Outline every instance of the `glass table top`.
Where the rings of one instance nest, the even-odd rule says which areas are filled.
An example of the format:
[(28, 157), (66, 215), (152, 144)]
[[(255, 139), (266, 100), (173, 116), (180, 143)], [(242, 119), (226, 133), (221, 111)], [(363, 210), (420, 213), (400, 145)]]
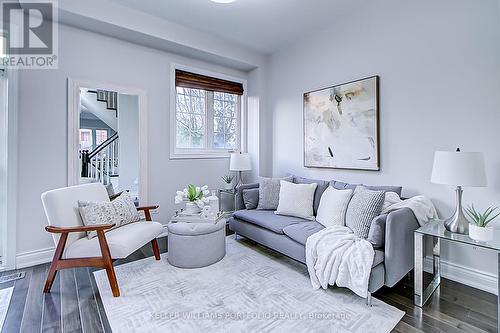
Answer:
[(494, 232), (494, 237), (492, 241), (486, 242), (477, 241), (472, 239), (467, 235), (464, 234), (452, 233), (445, 229), (444, 224), (442, 220), (432, 220), (426, 224), (415, 231), (417, 233), (430, 236), (437, 237), (444, 240), (448, 240), (471, 245), (481, 247), (488, 249), (500, 251), (500, 238), (498, 234), (494, 228), (492, 228), (492, 232)]

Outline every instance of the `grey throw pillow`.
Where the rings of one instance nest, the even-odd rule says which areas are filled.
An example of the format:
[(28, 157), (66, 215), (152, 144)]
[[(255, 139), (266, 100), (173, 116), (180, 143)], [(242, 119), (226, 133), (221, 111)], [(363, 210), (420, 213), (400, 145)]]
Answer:
[[(112, 229), (108, 229), (108, 231), (126, 224), (136, 222), (140, 220), (140, 214), (138, 213), (133, 201), (130, 197), (127, 192), (123, 192), (121, 195), (112, 201), (94, 202), (82, 201), (78, 201), (79, 211), (84, 225), (89, 226), (99, 224), (116, 224)], [(89, 231), (86, 236), (90, 239), (98, 235), (96, 231)]]
[(245, 189), (242, 191), (243, 201), (246, 209), (249, 210), (256, 209), (258, 205), (259, 199), (259, 190), (258, 188), (254, 188), (252, 189)]
[(385, 197), (385, 192), (383, 191), (359, 190), (359, 186), (354, 193), (349, 203), (346, 214), (346, 226), (350, 228), (355, 234), (361, 238), (366, 239), (368, 236), (372, 220), (381, 213)]
[(291, 176), (281, 178), (272, 178), (260, 177), (259, 184), (259, 199), (257, 209), (262, 210), (276, 210), (278, 206), (279, 202), (280, 183), (281, 179), (292, 183), (293, 177)]
[(369, 241), (376, 250), (383, 247), (385, 243), (385, 229), (387, 214), (382, 214), (373, 219), (370, 226), (367, 241)]

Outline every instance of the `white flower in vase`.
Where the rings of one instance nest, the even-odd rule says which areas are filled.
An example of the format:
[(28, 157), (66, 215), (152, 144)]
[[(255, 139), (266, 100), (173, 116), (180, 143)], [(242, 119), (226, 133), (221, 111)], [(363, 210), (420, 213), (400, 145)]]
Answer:
[(196, 214), (200, 212), (200, 209), (204, 207), (208, 203), (208, 199), (206, 198), (210, 193), (207, 184), (201, 187), (191, 184), (182, 191), (176, 191), (175, 202), (177, 205), (184, 201), (187, 201), (186, 206), (186, 212), (190, 214)]

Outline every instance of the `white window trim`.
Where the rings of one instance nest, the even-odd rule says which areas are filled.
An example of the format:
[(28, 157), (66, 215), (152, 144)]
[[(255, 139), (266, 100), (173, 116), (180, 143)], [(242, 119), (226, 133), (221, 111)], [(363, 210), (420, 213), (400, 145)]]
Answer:
[[(176, 63), (171, 63), (170, 70), (170, 155), (170, 159), (212, 159), (229, 158), (232, 152), (246, 151), (246, 141), (244, 138), (246, 113), (247, 97), (246, 93), (247, 87), (247, 81), (244, 79), (189, 66)], [(239, 110), (237, 110), (237, 121), (238, 143), (239, 149), (233, 150), (223, 150), (219, 149), (215, 150), (203, 149), (198, 150), (192, 149), (176, 149), (176, 97), (175, 70), (181, 70), (240, 83), (243, 85), (244, 93), (240, 97)], [(212, 139), (209, 134), (205, 139), (206, 147), (212, 147)], [(210, 118), (208, 113), (213, 112), (209, 102), (207, 104), (207, 120)]]

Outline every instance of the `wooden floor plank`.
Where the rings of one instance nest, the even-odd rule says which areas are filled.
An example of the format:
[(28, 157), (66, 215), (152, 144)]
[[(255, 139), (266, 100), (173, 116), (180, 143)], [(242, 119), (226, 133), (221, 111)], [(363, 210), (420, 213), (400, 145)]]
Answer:
[(99, 311), (92, 287), (87, 268), (77, 268), (75, 271), (76, 283), (78, 295), (78, 299), (83, 332), (85, 333), (104, 332), (104, 327), (100, 316)]
[(75, 280), (75, 274), (74, 269), (64, 269), (57, 273), (60, 274), (61, 303), (62, 321), (62, 333), (71, 332), (82, 332), (82, 328), (80, 316), (80, 312)]
[[(112, 332), (110, 328), (93, 274), (96, 269), (90, 268), (69, 269), (58, 273), (51, 293), (42, 297), (43, 303), (39, 302), (43, 283), (48, 265), (44, 265), (26, 269), (26, 278), (7, 284), (1, 284), (0, 289), (15, 285), (13, 297), (4, 327), (4, 332), (19, 332), (23, 311), (29, 323), (34, 318), (41, 318), (41, 327), (44, 332)], [(404, 311), (405, 315), (392, 331), (403, 333), (429, 333), (496, 332), (497, 296), (449, 280), (443, 279), (440, 287), (423, 308), (413, 305), (413, 280), (405, 279), (392, 288), (383, 288), (373, 295), (381, 300)], [(146, 244), (144, 248), (125, 259), (116, 261), (114, 265), (118, 265), (151, 256), (150, 245)], [(28, 297), (28, 293), (35, 296), (35, 302)], [(160, 244), (162, 254), (167, 249)], [(40, 321), (33, 321), (40, 326)]]
[(42, 332), (51, 333), (56, 333), (61, 332), (61, 301), (60, 278), (60, 274), (58, 273), (55, 278), (52, 287), (51, 292), (44, 294), (44, 304), (42, 326)]
[(90, 282), (99, 313), (100, 319), (103, 325), (105, 333), (106, 332), (111, 332), (111, 328), (108, 321), (104, 308), (104, 306), (97, 287), (93, 273), (97, 269), (89, 268), (87, 272), (88, 272)]
[(40, 332), (42, 327), (43, 299), (43, 287), (47, 269), (47, 265), (39, 265), (33, 267), (23, 315), (20, 332), (23, 333), (29, 333)]
[(25, 306), (33, 268), (28, 268), (19, 270), (7, 272), (5, 273), (11, 273), (24, 271), (26, 276), (22, 279), (14, 281), (7, 283), (0, 284), (1, 288), (14, 287), (13, 293), (9, 307), (4, 324), (2, 332), (8, 333), (11, 332), (19, 332), (20, 330), (22, 320)]

